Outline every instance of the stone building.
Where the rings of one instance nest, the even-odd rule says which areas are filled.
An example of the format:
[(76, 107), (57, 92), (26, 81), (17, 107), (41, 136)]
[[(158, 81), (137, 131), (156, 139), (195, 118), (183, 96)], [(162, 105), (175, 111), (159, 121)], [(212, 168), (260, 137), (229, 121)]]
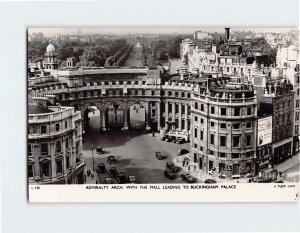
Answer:
[(49, 95), (42, 98), (33, 97), (33, 103), (28, 104), (28, 182), (34, 184), (84, 184), (84, 162), (82, 159), (82, 139), (81, 116), (80, 112), (75, 112), (74, 107), (47, 106), (44, 102), (48, 99), (53, 99), (53, 96)]
[(232, 79), (228, 81), (220, 79), (208, 85), (208, 81), (197, 84), (192, 93), (192, 110), (191, 117), (192, 121), (191, 128), (191, 143), (193, 155), (192, 161), (199, 169), (207, 173), (214, 171), (225, 173), (227, 177), (238, 176), (253, 172), (254, 168), (254, 159), (256, 146), (255, 142), (256, 134), (256, 123), (255, 119), (257, 110), (256, 95), (254, 91), (243, 83), (238, 79)]
[(46, 52), (44, 58), (43, 65), (45, 69), (53, 70), (58, 69), (57, 53), (55, 48), (51, 41), (50, 40), (48, 47), (47, 45)]

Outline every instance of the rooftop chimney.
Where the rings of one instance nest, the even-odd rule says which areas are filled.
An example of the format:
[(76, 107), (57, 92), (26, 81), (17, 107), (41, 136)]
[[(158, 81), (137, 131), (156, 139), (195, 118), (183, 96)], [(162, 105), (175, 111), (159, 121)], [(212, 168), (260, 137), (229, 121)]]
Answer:
[(229, 40), (230, 34), (230, 28), (225, 28), (225, 35), (227, 40)]

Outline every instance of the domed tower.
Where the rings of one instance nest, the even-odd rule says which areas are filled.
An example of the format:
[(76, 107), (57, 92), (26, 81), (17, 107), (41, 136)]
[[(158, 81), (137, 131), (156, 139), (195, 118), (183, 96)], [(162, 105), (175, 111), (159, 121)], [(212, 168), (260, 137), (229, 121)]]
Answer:
[(44, 65), (45, 69), (56, 69), (58, 68), (57, 55), (56, 50), (54, 46), (50, 40), (48, 47), (47, 45), (44, 61)]

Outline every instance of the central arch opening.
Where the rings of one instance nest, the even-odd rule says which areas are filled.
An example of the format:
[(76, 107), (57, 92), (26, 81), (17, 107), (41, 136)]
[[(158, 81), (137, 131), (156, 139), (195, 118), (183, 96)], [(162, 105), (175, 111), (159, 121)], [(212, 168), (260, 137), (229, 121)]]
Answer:
[(146, 111), (143, 105), (137, 104), (133, 104), (130, 108), (130, 128), (133, 129), (137, 130), (141, 130), (145, 129), (145, 123)]
[(113, 130), (116, 129), (122, 129), (124, 126), (125, 121), (124, 116), (124, 110), (121, 108), (118, 107), (120, 106), (116, 104), (116, 105), (109, 106), (107, 110), (108, 127)]

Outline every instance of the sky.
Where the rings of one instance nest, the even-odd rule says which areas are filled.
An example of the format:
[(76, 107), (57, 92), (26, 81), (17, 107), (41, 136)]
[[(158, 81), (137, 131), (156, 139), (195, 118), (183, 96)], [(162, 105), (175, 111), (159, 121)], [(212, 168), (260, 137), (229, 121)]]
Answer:
[[(172, 28), (162, 27), (164, 28), (155, 27), (151, 28), (141, 27), (129, 28), (131, 27), (113, 28), (108, 28), (103, 27), (99, 28), (74, 28), (68, 27), (70, 28), (29, 28), (28, 31), (29, 34), (41, 32), (45, 35), (49, 36), (61, 34), (98, 34), (96, 33), (105, 34), (156, 34), (169, 33), (186, 34), (190, 34), (196, 31), (203, 31), (211, 33), (215, 32), (219, 32), (223, 33), (225, 28), (214, 28), (192, 27), (184, 27)], [(257, 33), (270, 32), (284, 33), (297, 28), (232, 28), (231, 31), (240, 30), (248, 31), (250, 30)]]

